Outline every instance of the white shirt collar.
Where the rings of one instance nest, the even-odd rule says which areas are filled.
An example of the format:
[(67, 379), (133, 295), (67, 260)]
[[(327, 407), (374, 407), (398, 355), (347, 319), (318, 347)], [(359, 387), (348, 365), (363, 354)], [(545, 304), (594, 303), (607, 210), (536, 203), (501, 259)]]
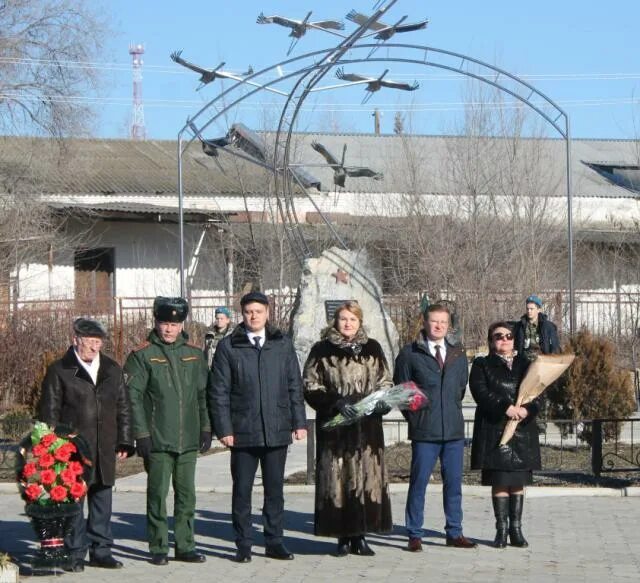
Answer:
[(95, 359), (90, 363), (88, 363), (82, 360), (74, 347), (74, 353), (79, 363), (87, 373), (88, 373), (94, 384), (97, 384), (97, 378), (100, 365), (100, 353), (98, 353)]
[(260, 337), (260, 342), (261, 348), (264, 344), (266, 333), (264, 327), (262, 330), (255, 332), (247, 332), (247, 335), (251, 344), (254, 344), (254, 340), (252, 340), (256, 337)]
[(440, 346), (441, 354), (443, 361), (446, 357), (446, 353), (447, 349), (446, 347), (446, 343), (444, 339), (437, 341), (437, 342), (432, 340), (427, 337), (427, 344), (430, 352), (434, 357), (436, 353), (435, 347), (437, 343)]

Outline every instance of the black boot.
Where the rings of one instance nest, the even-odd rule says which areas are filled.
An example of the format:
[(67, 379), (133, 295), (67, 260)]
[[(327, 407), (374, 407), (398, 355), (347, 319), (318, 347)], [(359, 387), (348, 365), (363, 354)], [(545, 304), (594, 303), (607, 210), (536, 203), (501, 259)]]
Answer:
[(372, 556), (376, 553), (370, 548), (363, 535), (358, 536), (351, 538), (351, 553), (363, 556)]
[(336, 552), (336, 556), (340, 557), (347, 556), (350, 551), (350, 541), (351, 541), (350, 537), (339, 537)]
[(496, 535), (494, 541), (494, 546), (497, 548), (505, 548), (507, 544), (508, 525), (509, 513), (509, 496), (500, 496), (502, 497), (493, 496), (492, 498), (494, 513), (496, 520)]
[(509, 527), (509, 537), (512, 546), (519, 547), (528, 547), (528, 543), (522, 534), (521, 525), (521, 521), (523, 508), (524, 496), (523, 494), (510, 494), (509, 499), (509, 518), (510, 522)]

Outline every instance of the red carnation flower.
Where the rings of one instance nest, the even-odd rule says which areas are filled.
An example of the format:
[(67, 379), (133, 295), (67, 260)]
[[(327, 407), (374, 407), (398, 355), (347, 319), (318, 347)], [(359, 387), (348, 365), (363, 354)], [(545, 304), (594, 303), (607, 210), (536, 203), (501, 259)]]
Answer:
[(76, 447), (71, 443), (65, 443), (57, 448), (54, 452), (55, 458), (60, 461), (67, 462), (69, 461), (71, 455), (77, 451)]
[(51, 469), (46, 469), (41, 471), (40, 476), (40, 482), (44, 485), (51, 485), (56, 481), (57, 475), (55, 471)]
[(35, 463), (28, 463), (24, 466), (23, 471), (23, 476), (26, 480), (27, 479), (32, 476), (37, 472), (37, 468)]
[(49, 493), (51, 498), (54, 502), (61, 502), (66, 499), (68, 494), (68, 490), (64, 487), (60, 485), (57, 485), (52, 488)]
[(45, 435), (41, 438), (40, 442), (44, 447), (49, 448), (58, 438), (54, 433), (50, 433)]
[(30, 484), (25, 490), (25, 494), (30, 501), (34, 501), (39, 498), (42, 491), (42, 487), (38, 484)]
[(52, 466), (55, 462), (55, 459), (53, 455), (46, 453), (42, 455), (41, 455), (39, 459), (39, 463), (40, 467), (44, 468), (48, 468)]
[(32, 451), (33, 455), (37, 457), (41, 456), (47, 452), (47, 447), (46, 447), (39, 443), (34, 446), (33, 445)]
[(86, 486), (83, 481), (79, 481), (72, 484), (70, 490), (72, 496), (76, 501), (80, 498), (85, 494), (86, 490)]
[(421, 393), (418, 392), (412, 396), (408, 409), (411, 411), (415, 411), (419, 410), (425, 406), (427, 401), (426, 397)]
[(67, 469), (75, 474), (75, 475), (79, 475), (83, 473), (84, 469), (81, 463), (76, 461), (71, 461), (68, 463), (68, 467)]
[(66, 468), (60, 472), (60, 475), (65, 485), (70, 485), (76, 482), (76, 474), (68, 468)]

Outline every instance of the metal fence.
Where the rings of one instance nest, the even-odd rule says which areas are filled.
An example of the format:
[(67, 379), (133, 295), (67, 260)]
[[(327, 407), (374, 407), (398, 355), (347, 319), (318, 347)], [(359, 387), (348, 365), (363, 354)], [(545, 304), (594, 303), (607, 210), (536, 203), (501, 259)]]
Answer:
[[(607, 473), (615, 474), (634, 472), (640, 472), (640, 419), (634, 418), (625, 419), (571, 420), (549, 420), (540, 426), (540, 439), (543, 474), (588, 474), (598, 477)], [(386, 448), (393, 453), (385, 456), (385, 461), (390, 478), (397, 481), (408, 481), (411, 458), (411, 450), (406, 419), (383, 420)], [(315, 421), (310, 419), (307, 446), (307, 459), (306, 480), (308, 484), (314, 483), (315, 461)], [(474, 420), (465, 420), (464, 472), (471, 472), (470, 462)]]
[[(80, 306), (72, 299), (0, 303), (0, 412), (18, 404), (30, 406), (45, 366), (68, 347), (73, 319), (79, 316), (96, 317), (107, 326), (110, 335), (103, 350), (122, 363), (131, 349), (143, 342), (153, 323), (152, 309), (153, 297), (115, 297), (106, 302), (97, 301), (91, 308), (84, 301)], [(577, 322), (597, 334), (608, 336), (616, 341), (621, 366), (637, 369), (636, 356), (640, 343), (638, 319), (640, 315), (640, 294), (624, 293), (594, 293), (578, 292), (576, 296)], [(492, 320), (517, 318), (523, 310), (522, 295), (514, 292), (452, 292), (441, 295), (455, 304), (456, 320), (466, 347), (472, 350), (484, 347), (487, 326)], [(202, 344), (205, 329), (212, 324), (215, 306), (223, 305), (231, 308), (234, 322), (240, 321), (239, 294), (231, 296), (221, 294), (190, 297), (191, 315), (187, 327), (192, 342)], [(383, 297), (383, 302), (398, 330), (401, 344), (412, 340), (421, 326), (420, 303), (423, 291)], [(288, 330), (296, 299), (296, 289), (270, 294), (272, 321), (281, 328)], [(561, 335), (566, 329), (568, 304), (564, 292), (544, 292), (550, 317), (559, 327)], [(640, 385), (635, 388), (640, 394)]]

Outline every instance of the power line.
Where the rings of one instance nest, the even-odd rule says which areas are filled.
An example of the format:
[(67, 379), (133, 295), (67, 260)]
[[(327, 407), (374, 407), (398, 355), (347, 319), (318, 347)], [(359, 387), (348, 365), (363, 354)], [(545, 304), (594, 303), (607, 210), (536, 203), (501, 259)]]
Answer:
[[(36, 65), (42, 65), (54, 67), (91, 69), (100, 70), (121, 71), (129, 74), (132, 66), (128, 63), (118, 63), (82, 61), (69, 61), (61, 60), (5, 57), (0, 57), (0, 63), (14, 64), (27, 66)], [(613, 72), (615, 73), (589, 72), (587, 73), (577, 73), (519, 74), (518, 77), (525, 80), (550, 81), (565, 80), (569, 81), (620, 80), (631, 80), (640, 79), (640, 73)], [(442, 81), (457, 80), (465, 75), (459, 73), (451, 73), (447, 74), (439, 73), (430, 74), (422, 71), (414, 73), (396, 73), (392, 75), (397, 78), (413, 78), (434, 81)], [(194, 74), (172, 65), (149, 65), (145, 63), (145, 72), (157, 74), (188, 75)], [(495, 74), (479, 75), (479, 77), (493, 78)], [(285, 75), (294, 72), (289, 70), (282, 70)], [(230, 72), (235, 72), (240, 70), (229, 69)], [(279, 76), (274, 71), (273, 76)]]

